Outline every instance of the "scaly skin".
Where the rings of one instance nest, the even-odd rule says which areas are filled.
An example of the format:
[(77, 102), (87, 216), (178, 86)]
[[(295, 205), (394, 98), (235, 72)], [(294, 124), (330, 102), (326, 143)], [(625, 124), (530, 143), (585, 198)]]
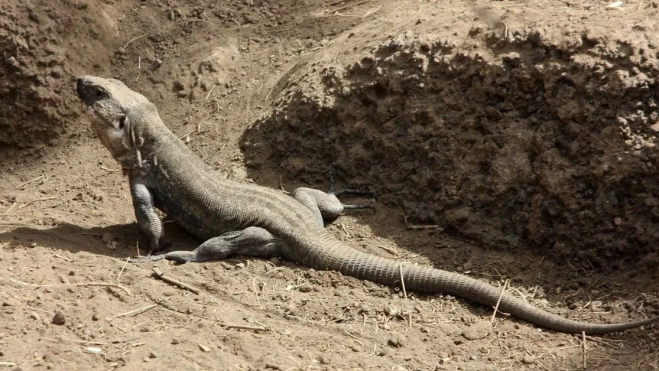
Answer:
[[(257, 238), (263, 245), (251, 254), (248, 249), (236, 250), (247, 255), (267, 256), (280, 255), (296, 263), (319, 270), (335, 270), (347, 275), (391, 286), (400, 281), (402, 275), (407, 290), (428, 293), (444, 293), (494, 307), (500, 299), (498, 310), (542, 327), (566, 333), (602, 334), (639, 327), (658, 321), (659, 317), (618, 324), (592, 324), (570, 320), (544, 311), (506, 293), (501, 296), (501, 289), (463, 275), (429, 267), (405, 264), (358, 251), (336, 239), (317, 222), (319, 214), (295, 199), (269, 188), (230, 181), (213, 170), (169, 130), (161, 120), (154, 105), (143, 96), (131, 90), (118, 80), (86, 76), (78, 79), (77, 93), (94, 114), (93, 127), (103, 143), (120, 163), (129, 177), (138, 224), (150, 240), (153, 252), (166, 246), (161, 222), (152, 210), (154, 206), (162, 210), (190, 233), (202, 239), (210, 239), (231, 231), (241, 231), (254, 226)], [(202, 254), (195, 252), (177, 252), (165, 257), (182, 262), (194, 260)], [(221, 257), (225, 255), (209, 240), (206, 257), (197, 261)], [(238, 232), (226, 238), (234, 239)]]

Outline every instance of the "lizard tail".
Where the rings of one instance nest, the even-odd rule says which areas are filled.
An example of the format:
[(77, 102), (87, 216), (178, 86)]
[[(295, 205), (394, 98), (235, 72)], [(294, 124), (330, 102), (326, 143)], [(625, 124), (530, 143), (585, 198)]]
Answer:
[[(340, 271), (342, 274), (391, 286), (404, 284), (406, 290), (428, 293), (440, 293), (452, 295), (485, 305), (494, 307), (498, 305), (498, 310), (536, 325), (559, 332), (578, 334), (584, 332), (590, 335), (598, 335), (635, 328), (659, 321), (659, 316), (630, 322), (609, 324), (594, 324), (572, 320), (547, 312), (509, 294), (489, 284), (464, 275), (430, 267), (398, 262), (385, 258), (363, 253), (344, 244), (327, 235), (320, 236), (316, 235), (314, 246), (306, 246), (298, 251), (292, 251), (292, 259), (306, 266), (319, 269)], [(299, 241), (309, 241), (308, 237)]]

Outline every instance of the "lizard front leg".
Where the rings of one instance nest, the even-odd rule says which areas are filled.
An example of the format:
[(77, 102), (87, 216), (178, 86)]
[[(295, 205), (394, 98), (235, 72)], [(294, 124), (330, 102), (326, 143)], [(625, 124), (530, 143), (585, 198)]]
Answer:
[(283, 255), (281, 240), (273, 235), (264, 228), (256, 227), (249, 227), (243, 230), (233, 231), (225, 233), (220, 236), (209, 239), (192, 251), (173, 251), (165, 254), (148, 256), (135, 261), (155, 261), (163, 259), (171, 260), (181, 264), (189, 262), (200, 262), (215, 261), (223, 259), (231, 255), (240, 255), (269, 258)]
[(147, 238), (150, 244), (149, 255), (166, 248), (169, 244), (164, 237), (164, 232), (163, 223), (154, 210), (153, 195), (141, 178), (131, 176), (129, 180), (130, 182), (130, 189), (135, 213), (138, 225), (141, 231)]

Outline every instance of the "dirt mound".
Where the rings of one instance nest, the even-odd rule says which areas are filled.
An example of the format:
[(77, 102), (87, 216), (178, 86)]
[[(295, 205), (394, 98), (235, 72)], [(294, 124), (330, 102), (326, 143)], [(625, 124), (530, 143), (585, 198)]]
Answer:
[[(283, 82), (274, 113), (260, 121), (244, 138), (249, 164), (256, 168), (279, 168), (288, 176), (315, 184), (326, 182), (328, 172), (335, 170), (352, 186), (374, 186), (385, 203), (401, 206), (410, 220), (422, 223), (437, 223), (485, 246), (515, 250), (530, 245), (540, 253), (560, 259), (577, 257), (581, 264), (615, 269), (621, 261), (644, 259), (656, 268), (659, 233), (654, 226), (659, 220), (659, 196), (656, 137), (659, 126), (659, 51), (655, 25), (639, 22), (615, 35), (603, 28), (573, 27), (554, 32), (534, 27), (521, 28), (511, 33), (501, 27), (494, 32), (477, 25), (468, 30), (466, 38), (454, 36), (454, 29), (433, 35), (409, 30), (390, 36), (366, 53), (335, 60), (312, 61), (296, 75)], [(341, 48), (355, 51), (363, 40), (351, 33), (336, 41)]]
[(86, 2), (71, 1), (67, 7), (52, 6), (49, 1), (23, 2), (11, 1), (0, 4), (0, 49), (4, 52), (0, 62), (0, 145), (27, 147), (46, 142), (61, 135), (77, 118), (80, 110), (73, 92), (75, 74), (80, 71), (107, 71), (107, 49), (114, 45), (108, 38), (116, 29), (115, 20), (109, 15), (115, 12), (113, 8), (101, 5), (91, 9)]

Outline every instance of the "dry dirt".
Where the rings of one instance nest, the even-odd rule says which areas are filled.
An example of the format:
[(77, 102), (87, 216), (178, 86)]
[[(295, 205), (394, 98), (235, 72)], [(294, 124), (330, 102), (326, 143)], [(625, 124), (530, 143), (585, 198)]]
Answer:
[[(290, 190), (305, 184), (325, 189), (333, 172), (341, 186), (369, 187), (377, 191), (376, 211), (345, 215), (328, 227), (340, 239), (371, 253), (460, 272), (502, 286), (509, 279), (513, 292), (554, 313), (593, 322), (625, 321), (659, 314), (659, 229), (659, 197), (656, 132), (659, 128), (659, 2), (630, 1), (615, 9), (605, 9), (610, 1), (464, 1), (245, 1), (10, 0), (0, 3), (0, 309), (0, 369), (151, 369), (212, 370), (281, 369), (495, 370), (518, 369), (658, 369), (658, 326), (599, 337), (560, 335), (502, 315), (491, 321), (492, 309), (442, 295), (418, 296), (330, 272), (318, 272), (283, 261), (236, 257), (223, 262), (177, 266), (166, 263), (135, 265), (122, 261), (144, 245), (134, 220), (126, 179), (93, 134), (73, 93), (75, 75), (88, 74), (117, 77), (156, 103), (165, 122), (208, 162), (230, 178)], [(177, 248), (193, 249), (199, 242), (169, 222), (166, 231)], [(199, 290), (197, 294), (153, 277), (153, 266)]]

